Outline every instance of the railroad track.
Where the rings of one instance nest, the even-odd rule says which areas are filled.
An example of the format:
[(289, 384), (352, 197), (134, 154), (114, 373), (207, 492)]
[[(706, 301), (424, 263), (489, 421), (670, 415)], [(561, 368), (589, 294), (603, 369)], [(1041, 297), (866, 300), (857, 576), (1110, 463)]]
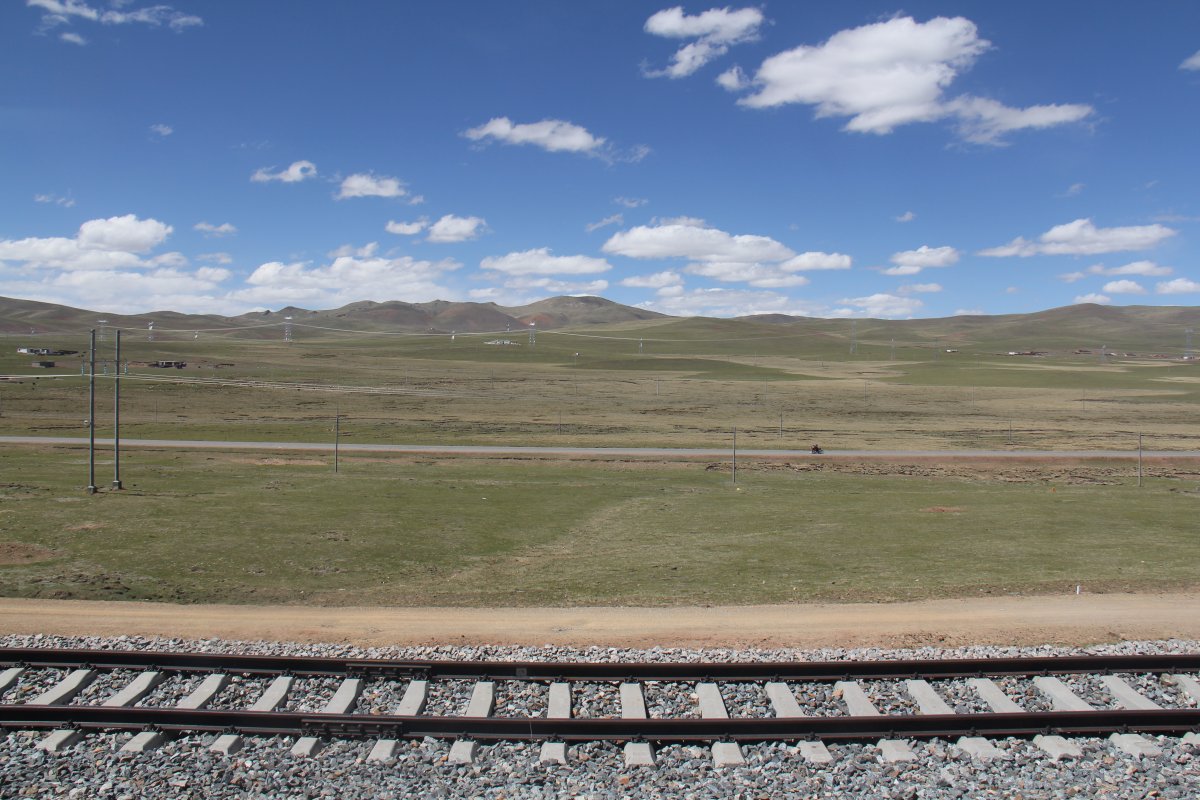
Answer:
[(38, 746), (54, 753), (91, 731), (130, 732), (124, 751), (155, 749), (169, 737), (214, 734), (210, 750), (236, 753), (246, 736), (292, 737), (295, 756), (312, 756), (330, 739), (374, 740), (368, 760), (387, 761), (402, 740), (429, 737), (452, 740), (450, 762), (470, 763), (480, 742), (539, 741), (542, 762), (567, 763), (570, 743), (601, 741), (622, 743), (628, 764), (653, 764), (655, 745), (706, 742), (718, 767), (743, 763), (741, 744), (777, 741), (795, 742), (799, 754), (814, 764), (832, 760), (825, 742), (874, 742), (886, 761), (912, 759), (908, 739), (950, 739), (976, 759), (1000, 755), (992, 740), (1007, 737), (1029, 738), (1054, 759), (1080, 754), (1073, 737), (1108, 736), (1115, 746), (1135, 756), (1157, 754), (1159, 745), (1145, 734), (1177, 736), (1200, 748), (1200, 655), (1084, 656), (1042, 658), (730, 663), (641, 663), (379, 660), (134, 651), (0, 648), (0, 728), (47, 731)]

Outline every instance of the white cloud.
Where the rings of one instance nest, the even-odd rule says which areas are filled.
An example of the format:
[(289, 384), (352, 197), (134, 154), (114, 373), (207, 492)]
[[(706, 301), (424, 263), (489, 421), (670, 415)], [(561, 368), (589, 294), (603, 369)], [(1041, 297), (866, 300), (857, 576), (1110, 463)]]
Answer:
[(688, 291), (660, 292), (655, 300), (639, 303), (639, 307), (679, 316), (695, 316), (730, 317), (769, 313), (778, 313), (798, 315), (812, 315), (814, 307), (791, 299), (786, 295), (776, 292), (718, 288), (701, 288)]
[(327, 253), (327, 257), (334, 259), (345, 257), (364, 258), (372, 258), (378, 251), (379, 246), (377, 242), (370, 242), (361, 247), (355, 247), (349, 244), (343, 245)]
[(849, 269), (852, 265), (852, 260), (850, 256), (839, 253), (827, 253), (816, 251), (808, 251), (790, 258), (780, 264), (780, 269), (790, 272), (799, 271), (826, 270), (834, 270)]
[(90, 220), (81, 224), (77, 237), (78, 245), (83, 248), (111, 251), (125, 251), (133, 253), (142, 253), (150, 250), (163, 242), (174, 230), (171, 226), (153, 219), (141, 220), (131, 213), (124, 216)]
[(1200, 70), (1200, 51), (1198, 51), (1181, 63), (1179, 68), (1183, 70)]
[(1075, 297), (1073, 303), (1078, 304), (1084, 304), (1089, 303), (1105, 305), (1112, 302), (1111, 298), (1102, 294), (1094, 293), (1087, 294)]
[(161, 138), (164, 138), (171, 135), (175, 130), (170, 126), (162, 123), (157, 123), (149, 126), (150, 132)]
[(1033, 242), (1020, 237), (1005, 245), (980, 251), (978, 255), (998, 257), (1069, 254), (1074, 255), (1090, 255), (1122, 251), (1150, 249), (1178, 232), (1160, 224), (1106, 228), (1097, 228), (1088, 217), (1053, 227)]
[(664, 289), (663, 288), (683, 285), (683, 276), (675, 271), (663, 271), (648, 275), (628, 277), (620, 281), (620, 285), (628, 287), (639, 288)]
[(831, 316), (863, 316), (871, 318), (907, 318), (918, 312), (924, 305), (922, 301), (916, 298), (899, 296), (886, 293), (878, 293), (867, 296), (852, 298), (845, 298), (838, 301), (846, 307), (834, 310)]
[(504, 282), (504, 288), (527, 292), (535, 289), (543, 294), (560, 295), (596, 295), (607, 290), (610, 282), (601, 279), (584, 282), (572, 281), (565, 281), (548, 277), (535, 278), (526, 276), (508, 278)]
[(719, 74), (716, 80), (717, 84), (728, 91), (733, 92), (738, 92), (747, 88), (751, 82), (749, 78), (740, 66), (735, 66)]
[(788, 248), (770, 237), (751, 235), (732, 235), (718, 229), (705, 226), (699, 220), (685, 219), (652, 226), (640, 226), (614, 234), (602, 247), (603, 252), (641, 259), (684, 258), (702, 261), (751, 262), (785, 261), (796, 254)]
[(1100, 264), (1089, 267), (1088, 272), (1092, 274), (1110, 276), (1130, 275), (1149, 276), (1157, 277), (1172, 274), (1173, 268), (1166, 266), (1161, 266), (1152, 261), (1141, 260), (1117, 267), (1107, 268)]
[(68, 208), (73, 207), (76, 202), (74, 198), (69, 197), (64, 197), (52, 194), (35, 194), (34, 201), (38, 203), (53, 204)]
[(894, 218), (896, 222), (905, 223), (909, 222), (915, 219), (916, 215), (913, 211), (909, 210), (898, 216)]
[(943, 106), (957, 118), (956, 126), (961, 137), (970, 142), (981, 144), (1002, 144), (1003, 135), (1010, 132), (1027, 129), (1043, 129), (1085, 120), (1095, 112), (1090, 105), (1076, 104), (1057, 104), (1033, 106), (1022, 109), (1009, 107), (991, 99), (975, 97), (962, 97), (948, 103)]
[(486, 257), (480, 263), (481, 268), (511, 275), (595, 274), (611, 269), (611, 265), (604, 259), (590, 257), (581, 255), (567, 256), (553, 256), (549, 248), (544, 247), (520, 252), (514, 252), (498, 257)]
[(465, 131), (463, 135), (474, 141), (490, 139), (513, 145), (530, 144), (552, 152), (594, 153), (606, 143), (604, 137), (596, 137), (582, 127), (562, 120), (547, 119), (539, 122), (526, 124), (515, 124), (507, 117), (492, 118), (485, 124)]
[(1061, 280), (1067, 283), (1073, 283), (1086, 277), (1087, 277), (1087, 273), (1080, 271), (1069, 272), (1058, 276)]
[(200, 17), (177, 11), (167, 5), (158, 5), (128, 10), (120, 10), (129, 3), (124, 1), (111, 3), (115, 8), (101, 11), (80, 0), (27, 0), (27, 6), (40, 8), (45, 12), (42, 19), (42, 28), (47, 29), (69, 23), (74, 19), (96, 22), (106, 25), (118, 25), (136, 23), (157, 27), (164, 25), (176, 31), (202, 25), (203, 21)]
[(384, 176), (378, 177), (368, 173), (351, 174), (343, 180), (336, 198), (341, 199), (360, 197), (378, 197), (391, 198), (404, 196), (406, 192), (401, 182), (397, 178)]
[(803, 286), (810, 282), (808, 278), (799, 275), (783, 273), (774, 265), (767, 265), (751, 262), (700, 262), (689, 264), (684, 270), (689, 273), (725, 282), (744, 282), (757, 288), (781, 288)]
[(237, 233), (237, 228), (230, 223), (223, 223), (219, 225), (214, 225), (205, 221), (201, 221), (193, 226), (194, 230), (199, 231), (210, 237), (221, 237), (231, 235)]
[(985, 312), (981, 309), (975, 308), (973, 309), (957, 309), (954, 311), (952, 316), (982, 316)]
[(250, 177), (253, 182), (261, 182), (278, 181), (286, 183), (294, 183), (315, 177), (318, 171), (312, 162), (305, 160), (301, 160), (292, 163), (287, 169), (276, 172), (271, 172), (271, 168), (260, 168)]
[(648, 33), (660, 37), (695, 40), (677, 49), (668, 68), (656, 71), (647, 70), (645, 74), (651, 77), (681, 78), (690, 75), (712, 60), (725, 54), (732, 45), (755, 40), (764, 19), (762, 12), (756, 8), (733, 9), (729, 8), (713, 8), (696, 15), (687, 15), (680, 6), (657, 12), (648, 19), (643, 29)]
[(461, 217), (451, 214), (441, 217), (430, 226), (427, 241), (437, 243), (455, 243), (474, 239), (487, 230), (485, 219), (477, 217)]
[(1085, 187), (1084, 183), (1077, 182), (1068, 187), (1062, 194), (1063, 197), (1068, 197), (1077, 196), (1082, 192)]
[(586, 232), (590, 233), (601, 228), (613, 225), (624, 225), (624, 219), (623, 214), (616, 213), (596, 222), (588, 223), (585, 227)]
[(195, 258), (199, 261), (208, 261), (224, 265), (233, 263), (232, 255), (224, 252), (198, 254)]
[[(1077, 121), (1094, 113), (1087, 105), (1045, 105), (1021, 109), (1008, 107), (991, 99), (967, 96), (944, 100), (943, 93), (960, 73), (971, 66), (991, 45), (979, 36), (975, 25), (967, 19), (938, 17), (921, 24), (910, 17), (895, 17), (888, 20), (838, 32), (818, 46), (803, 45), (767, 58), (747, 85), (756, 90), (738, 103), (757, 109), (796, 103), (815, 106), (817, 117), (849, 117), (844, 130), (885, 135), (901, 125), (953, 118), (962, 137), (977, 143), (999, 144), (1002, 134), (1026, 128), (1041, 128)], [(726, 84), (737, 85), (736, 75), (728, 77)]]
[(883, 270), (883, 274), (891, 276), (904, 276), (916, 274), (925, 268), (935, 268), (948, 267), (958, 262), (961, 254), (955, 248), (948, 246), (932, 248), (925, 244), (914, 250), (895, 252), (889, 260), (896, 266)]
[(630, 198), (621, 196), (614, 198), (613, 202), (617, 204), (631, 209), (643, 206), (647, 204), (648, 200), (644, 198)]
[(1128, 279), (1107, 282), (1102, 288), (1102, 291), (1114, 294), (1146, 294), (1146, 289), (1136, 282)]
[(429, 224), (427, 219), (423, 217), (413, 222), (406, 222), (388, 221), (385, 227), (386, 231), (393, 234), (410, 236), (415, 235), (423, 231)]
[(1159, 294), (1172, 294), (1193, 293), (1200, 292), (1200, 283), (1186, 278), (1177, 278), (1170, 281), (1156, 283), (1156, 292)]
[(414, 302), (456, 298), (456, 293), (437, 282), (447, 273), (460, 268), (461, 264), (449, 259), (435, 262), (402, 257), (396, 258), (346, 256), (337, 256), (329, 265), (315, 266), (305, 263), (270, 262), (260, 265), (246, 280), (247, 287), (229, 294), (230, 300), (269, 307), (292, 304), (313, 308), (331, 308), (362, 300), (385, 301), (401, 298)]
[(901, 286), (898, 290), (901, 294), (922, 293), (935, 293), (943, 291), (943, 287), (937, 283), (919, 283), (915, 284), (909, 284)]
[(72, 32), (64, 32), (60, 34), (60, 40), (82, 46), (87, 44), (87, 40), (79, 34)]

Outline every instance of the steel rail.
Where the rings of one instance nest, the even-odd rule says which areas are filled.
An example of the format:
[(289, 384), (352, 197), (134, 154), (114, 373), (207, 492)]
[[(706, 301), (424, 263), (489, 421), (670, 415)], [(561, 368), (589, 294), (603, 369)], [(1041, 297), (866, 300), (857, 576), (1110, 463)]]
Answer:
[(184, 710), (154, 707), (40, 706), (0, 704), (0, 727), (24, 729), (63, 729), (125, 731), (151, 730), (176, 734), (209, 732), (267, 736), (314, 736), (328, 738), (466, 738), (489, 741), (509, 740), (694, 742), (699, 741), (732, 741), (745, 742), (809, 740), (856, 741), (899, 738), (926, 739), (964, 736), (1025, 737), (1047, 734), (1095, 736), (1128, 732), (1179, 734), (1200, 730), (1200, 709), (1072, 711), (951, 715), (834, 716), (786, 718), (560, 719), (517, 717), (401, 716), (209, 710)]
[(345, 676), (394, 678), (556, 681), (712, 681), (721, 682), (771, 680), (823, 682), (880, 679), (938, 679), (972, 677), (1021, 677), (1058, 674), (1135, 672), (1152, 673), (1200, 671), (1200, 654), (1120, 655), (872, 661), (710, 662), (619, 663), (615, 662), (450, 661), (242, 655), (145, 651), (29, 648), (0, 648), (0, 665), (47, 668), (150, 669), (183, 672), (224, 672), (246, 674), (286, 674), (296, 676)]

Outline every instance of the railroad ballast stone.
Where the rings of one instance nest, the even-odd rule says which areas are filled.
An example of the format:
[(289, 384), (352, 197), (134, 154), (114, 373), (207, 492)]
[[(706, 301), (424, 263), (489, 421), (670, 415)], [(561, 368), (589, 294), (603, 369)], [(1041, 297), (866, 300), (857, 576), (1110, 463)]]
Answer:
[[(671, 745), (654, 749), (654, 766), (628, 765), (620, 743), (591, 743), (568, 746), (566, 764), (539, 762), (540, 742), (481, 743), (471, 764), (450, 763), (450, 740), (399, 740), (390, 758), (376, 762), (368, 760), (374, 741), (332, 741), (312, 759), (291, 755), (292, 740), (246, 737), (242, 750), (227, 756), (209, 750), (216, 737), (208, 734), (169, 738), (147, 753), (120, 753), (131, 733), (88, 734), (59, 754), (38, 749), (43, 732), (8, 730), (0, 738), (0, 797), (170, 797), (220, 800), (252, 796), (378, 798), (483, 796), (513, 798), (719, 797), (852, 796), (930, 800), (986, 796), (1143, 798), (1193, 798), (1200, 795), (1200, 740), (1147, 736), (1161, 753), (1139, 756), (1124, 753), (1106, 738), (1077, 738), (1080, 756), (1055, 761), (1030, 741), (1012, 738), (994, 741), (1004, 757), (981, 762), (947, 741), (912, 742), (914, 761), (886, 762), (875, 744), (829, 744), (829, 763), (817, 763), (805, 757), (807, 743), (743, 745), (744, 765), (717, 767), (707, 746)], [(1200, 643), (1192, 641), (1130, 642), (1079, 649), (976, 647), (953, 649), (690, 650), (672, 649), (472, 647), (355, 648), (347, 645), (172, 639), (6, 636), (0, 645), (14, 647), (67, 647), (369, 658), (546, 661), (754, 661), (1001, 657), (1094, 654), (1196, 653)], [(573, 684), (573, 710), (577, 716), (620, 716), (617, 685)], [(1187, 707), (1194, 702), (1157, 676), (1121, 676), (1146, 696), (1167, 707)], [(364, 689), (362, 713), (388, 713), (404, 692), (405, 681), (379, 681)], [(966, 680), (933, 681), (934, 688), (959, 714), (983, 710)], [(262, 679), (238, 676), (213, 705), (245, 708), (265, 689)], [(758, 700), (769, 703), (761, 689), (728, 685), (721, 687), (731, 714), (748, 716)], [(1048, 704), (1031, 680), (996, 679), (1011, 697), (1030, 712)], [(533, 688), (527, 698), (518, 685), (496, 687), (505, 707), (545, 709), (545, 686)], [(805, 713), (821, 713), (836, 697), (814, 698), (806, 690), (820, 685), (789, 684)], [(1102, 707), (1113, 703), (1100, 681), (1071, 681), (1073, 690)], [(694, 706), (695, 685), (678, 684), (679, 696), (655, 698), (661, 709)], [(901, 687), (880, 684), (876, 698), (882, 707), (911, 703)], [(18, 702), (47, 687), (46, 678), (35, 680), (5, 692), (5, 702)], [(447, 709), (465, 709), (471, 693), (471, 682), (438, 698)], [(154, 703), (169, 705), (187, 691), (167, 679)]]

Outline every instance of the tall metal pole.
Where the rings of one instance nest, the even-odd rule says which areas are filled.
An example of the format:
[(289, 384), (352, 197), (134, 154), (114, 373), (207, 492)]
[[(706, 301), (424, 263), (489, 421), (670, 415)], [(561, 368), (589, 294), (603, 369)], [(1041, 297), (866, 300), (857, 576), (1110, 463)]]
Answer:
[(113, 441), (114, 455), (114, 475), (111, 488), (118, 490), (123, 488), (120, 476), (120, 436), (119, 432), (120, 420), (120, 352), (121, 331), (117, 328), (115, 338), (114, 393), (114, 437)]
[(95, 360), (96, 332), (93, 328), (90, 333), (89, 366), (89, 414), (88, 418), (89, 432), (89, 479), (87, 490), (88, 494), (95, 494), (97, 490), (95, 478)]
[(732, 481), (735, 485), (737, 482), (737, 431), (736, 424), (733, 428), (733, 440), (732, 463)]
[(340, 468), (338, 462), (340, 439), (340, 404), (335, 404), (335, 431), (334, 464), (334, 470), (336, 474)]
[(1143, 482), (1143, 434), (1139, 432), (1138, 437), (1138, 486), (1142, 488)]

